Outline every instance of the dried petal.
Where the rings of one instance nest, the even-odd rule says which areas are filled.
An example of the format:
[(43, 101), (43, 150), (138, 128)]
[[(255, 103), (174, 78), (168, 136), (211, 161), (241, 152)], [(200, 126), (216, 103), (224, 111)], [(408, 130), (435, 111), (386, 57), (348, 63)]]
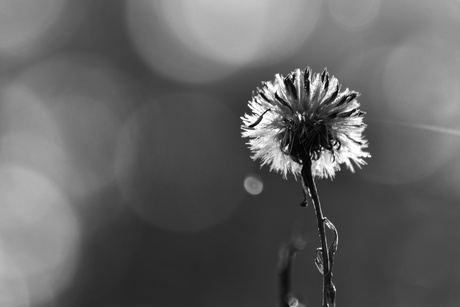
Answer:
[(313, 176), (318, 177), (333, 178), (336, 171), (340, 170), (340, 165), (345, 164), (350, 170), (354, 171), (352, 162), (359, 167), (365, 164), (364, 158), (370, 157), (369, 153), (363, 150), (369, 146), (362, 134), (366, 126), (363, 122), (364, 113), (359, 109), (360, 105), (357, 100), (359, 93), (347, 89), (340, 93), (341, 86), (335, 76), (330, 76), (326, 69), (321, 74), (313, 73), (308, 67), (304, 70), (296, 69), (285, 77), (277, 74), (274, 81), (262, 82), (263, 87), (253, 92), (253, 97), (249, 104), (252, 114), (245, 114), (242, 118), (244, 124), (242, 136), (249, 138), (248, 144), (252, 153), (252, 159), (262, 159), (262, 165), (269, 165), (271, 170), (279, 172), (286, 178), (288, 173), (292, 173), (295, 177), (299, 177), (304, 159), (309, 159), (311, 163)]

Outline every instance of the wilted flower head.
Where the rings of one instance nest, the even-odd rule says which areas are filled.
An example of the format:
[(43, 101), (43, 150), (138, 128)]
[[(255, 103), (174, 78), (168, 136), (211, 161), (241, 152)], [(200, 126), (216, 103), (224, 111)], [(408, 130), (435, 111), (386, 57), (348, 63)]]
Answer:
[(313, 176), (334, 178), (335, 171), (340, 170), (340, 164), (345, 163), (350, 170), (354, 171), (352, 162), (359, 166), (367, 163), (362, 159), (371, 155), (362, 149), (367, 147), (367, 143), (362, 134), (366, 126), (363, 122), (364, 112), (360, 111), (360, 105), (357, 99), (360, 93), (347, 89), (340, 93), (341, 86), (335, 77), (330, 77), (326, 69), (321, 73), (313, 74), (308, 66), (304, 71), (297, 69), (285, 77), (277, 73), (273, 81), (263, 82), (263, 87), (256, 90), (249, 104), (252, 114), (246, 114), (241, 118), (244, 122), (242, 136), (250, 138), (248, 144), (253, 154), (252, 159), (262, 159), (262, 165), (269, 164), (271, 169), (281, 173), (285, 179), (290, 171), (295, 177), (300, 174), (303, 163), (311, 163)]

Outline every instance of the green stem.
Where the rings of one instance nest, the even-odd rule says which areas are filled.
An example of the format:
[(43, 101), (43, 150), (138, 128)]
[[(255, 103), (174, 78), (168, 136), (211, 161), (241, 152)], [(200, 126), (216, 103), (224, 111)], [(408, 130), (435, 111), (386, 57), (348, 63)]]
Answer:
[(330, 267), (329, 254), (326, 234), (325, 231), (325, 219), (323, 215), (317, 190), (311, 170), (311, 159), (303, 159), (304, 163), (301, 174), (302, 176), (302, 184), (304, 189), (306, 193), (310, 192), (309, 193), (312, 200), (316, 215), (321, 245), (323, 264), (323, 306), (328, 307), (328, 293), (327, 289), (330, 281)]

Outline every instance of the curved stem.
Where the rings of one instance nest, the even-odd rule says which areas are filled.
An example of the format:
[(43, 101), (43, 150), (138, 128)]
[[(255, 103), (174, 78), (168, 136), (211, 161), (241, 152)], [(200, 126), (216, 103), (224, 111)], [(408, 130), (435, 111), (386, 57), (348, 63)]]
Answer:
[(316, 215), (319, 233), (321, 244), (321, 249), (323, 264), (323, 306), (328, 307), (328, 302), (327, 291), (330, 279), (330, 267), (329, 254), (326, 234), (325, 231), (325, 219), (323, 215), (321, 206), (315, 183), (312, 175), (311, 168), (311, 159), (303, 159), (304, 163), (301, 174), (302, 180), (302, 184), (305, 192), (309, 193), (312, 200)]
[(279, 286), (279, 307), (288, 307), (292, 306), (292, 302), (298, 301), (292, 293), (291, 290), (291, 280), (292, 268), (296, 254), (299, 251), (305, 247), (305, 242), (303, 238), (298, 234), (293, 234), (291, 241), (280, 250), (278, 266)]
[(289, 245), (282, 248), (280, 252), (280, 256), (278, 265), (279, 287), (279, 307), (289, 307), (288, 298), (291, 291), (291, 273), (293, 257), (292, 253), (292, 249), (290, 245)]

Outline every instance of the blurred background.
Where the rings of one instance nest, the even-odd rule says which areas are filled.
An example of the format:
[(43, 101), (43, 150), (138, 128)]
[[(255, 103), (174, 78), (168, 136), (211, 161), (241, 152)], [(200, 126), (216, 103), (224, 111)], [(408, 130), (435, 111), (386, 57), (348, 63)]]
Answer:
[(294, 289), (306, 306), (321, 306), (321, 278), (313, 261), (319, 242), (313, 208), (299, 208), (302, 197), (300, 183), (269, 171), (250, 159), (250, 153), (240, 135), (241, 115), (249, 111), (247, 104), (254, 89), (278, 74), (309, 66), (317, 73), (326, 68), (345, 86), (360, 92), (372, 157), (361, 171), (340, 171), (334, 180), (317, 181), (325, 215), (339, 228), (340, 242), (336, 257), (334, 281), (338, 289), (338, 306), (405, 307), (460, 306), (460, 43), (460, 0), (397, 0), (230, 0), (0, 0), (0, 307), (77, 307), (275, 306), (277, 301), (276, 268), (279, 248), (289, 240), (294, 229), (300, 229), (308, 244), (295, 260)]

